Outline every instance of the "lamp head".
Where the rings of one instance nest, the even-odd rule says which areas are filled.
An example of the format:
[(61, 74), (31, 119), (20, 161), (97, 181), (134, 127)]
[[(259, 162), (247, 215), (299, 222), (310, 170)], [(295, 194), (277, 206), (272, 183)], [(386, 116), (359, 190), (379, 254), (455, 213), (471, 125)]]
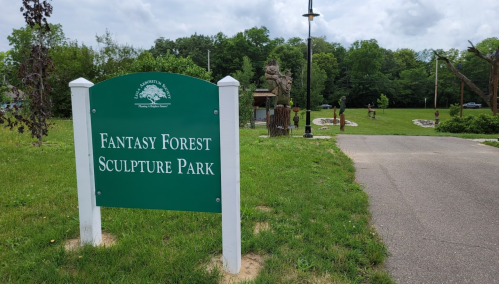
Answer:
[(309, 11), (309, 13), (305, 14), (303, 14), (303, 16), (308, 18), (309, 21), (313, 21), (313, 18), (316, 17), (320, 16), (320, 14), (314, 13), (312, 8), (310, 8)]

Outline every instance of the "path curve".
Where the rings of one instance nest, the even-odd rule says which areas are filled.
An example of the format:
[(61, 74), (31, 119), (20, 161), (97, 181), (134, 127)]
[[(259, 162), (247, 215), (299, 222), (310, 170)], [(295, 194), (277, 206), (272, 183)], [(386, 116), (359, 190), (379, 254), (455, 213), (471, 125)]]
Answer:
[(357, 183), (363, 184), (370, 197), (370, 208), (373, 218), (373, 223), (386, 244), (390, 255), (386, 262), (386, 268), (398, 283), (499, 283), (499, 148), (490, 147), (471, 140), (449, 137), (337, 135), (337, 144), (355, 163)]

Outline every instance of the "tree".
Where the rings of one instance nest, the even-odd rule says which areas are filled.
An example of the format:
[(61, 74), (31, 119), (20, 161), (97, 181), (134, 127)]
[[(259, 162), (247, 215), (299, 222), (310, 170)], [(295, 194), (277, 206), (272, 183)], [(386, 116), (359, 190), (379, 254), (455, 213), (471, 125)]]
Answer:
[[(471, 47), (468, 48), (468, 52), (483, 60), (487, 62), (489, 66), (489, 78), (488, 85), (486, 91), (482, 90), (477, 86), (468, 78), (461, 73), (453, 64), (450, 59), (445, 56), (434, 51), (438, 59), (444, 61), (447, 66), (454, 75), (459, 79), (463, 81), (477, 94), (483, 99), (492, 110), (495, 116), (497, 112), (497, 90), (499, 75), (499, 56), (495, 56), (493, 49), (491, 53), (485, 55), (481, 52), (489, 52), (485, 50), (480, 51), (480, 48), (476, 47), (469, 41)], [(496, 38), (492, 39), (496, 42), (496, 45), (499, 49), (499, 40)]]
[(252, 127), (254, 123), (252, 114), (253, 112), (252, 106), (254, 101), (253, 94), (256, 88), (255, 85), (250, 83), (250, 81), (253, 77), (253, 68), (250, 60), (247, 56), (243, 56), (243, 64), (241, 68), (243, 70), (237, 70), (232, 76), (240, 82), (239, 97), (239, 121), (240, 127), (244, 127), (249, 120), (250, 120)]
[(6, 51), (8, 52), (0, 52), (0, 103), (10, 102), (10, 97), (7, 97), (6, 93), (11, 90), (8, 87), (8, 83), (7, 78), (10, 77), (10, 73), (12, 68), (12, 64), (9, 64), (10, 58), (10, 51)]
[(252, 106), (254, 101), (253, 94), (256, 88), (254, 84), (252, 84), (247, 87), (243, 89), (241, 88), (240, 87), (239, 98), (239, 123), (240, 127), (244, 127), (247, 123), (249, 121), (251, 122), (252, 128), (254, 123), (253, 118), (253, 111)]
[(31, 46), (31, 50), (28, 58), (20, 67), (19, 75), (23, 77), (23, 83), (29, 106), (24, 113), (19, 111), (20, 106), (24, 107), (26, 104), (19, 105), (20, 99), (19, 89), (15, 88), (13, 90), (16, 95), (14, 109), (8, 108), (15, 120), (0, 114), (0, 123), (7, 122), (7, 126), (11, 128), (18, 127), (18, 132), (23, 133), (25, 125), (31, 132), (31, 136), (38, 138), (38, 146), (43, 145), (43, 136), (47, 135), (50, 124), (48, 121), (52, 115), (50, 111), (52, 105), (50, 95), (52, 88), (47, 82), (51, 72), (53, 71), (53, 63), (49, 53), (49, 49), (45, 44), (46, 37), (50, 31), (50, 27), (46, 19), (52, 14), (52, 6), (46, 1), (41, 2), (38, 0), (23, 0), (23, 6), (21, 9), (26, 22), (32, 29), (36, 29), (37, 41)]
[(394, 95), (392, 105), (397, 105), (397, 107), (417, 107), (421, 101), (424, 101), (424, 97), (429, 95), (428, 92), (432, 83), (431, 80), (428, 80), (428, 75), (424, 67), (419, 67), (421, 68), (405, 70), (400, 73), (400, 79), (396, 79), (395, 84), (396, 91)]
[(113, 77), (113, 75), (121, 70), (128, 70), (136, 57), (141, 53), (141, 50), (127, 44), (121, 44), (112, 38), (112, 33), (107, 30), (102, 36), (96, 35), (96, 40), (99, 46), (98, 52), (95, 57), (96, 73), (97, 71), (96, 82), (99, 82)]
[(332, 97), (334, 90), (334, 81), (336, 77), (339, 73), (338, 64), (336, 59), (333, 53), (317, 53), (313, 55), (313, 61), (317, 63), (320, 68), (326, 72), (326, 78), (325, 85), (323, 93), (324, 100), (329, 103), (333, 101)]
[(139, 95), (140, 98), (147, 98), (152, 104), (156, 104), (156, 101), (162, 98), (167, 98), (167, 97), (166, 93), (155, 85), (147, 85), (144, 89)]
[(30, 56), (31, 50), (33, 45), (39, 45), (41, 40), (43, 45), (50, 50), (57, 46), (62, 45), (65, 40), (65, 36), (61, 24), (52, 24), (48, 23), (48, 30), (43, 31), (43, 35), (39, 36), (40, 30), (36, 23), (32, 28), (28, 23), (26, 26), (19, 29), (13, 29), (12, 34), (7, 37), (9, 44), (12, 48), (9, 51), (9, 65), (12, 67), (6, 75), (6, 78), (9, 83), (15, 86), (20, 86), (22, 77), (19, 73), (21, 65), (26, 62)]
[(177, 55), (185, 58), (190, 57), (196, 65), (208, 69), (208, 50), (213, 50), (213, 40), (210, 36), (199, 35), (196, 33), (190, 37), (178, 38), (175, 42), (175, 46), (177, 53)]
[[(325, 86), (325, 82), (327, 78), (326, 72), (320, 68), (316, 62), (312, 62), (311, 77), (311, 86), (310, 103), (311, 109), (318, 110), (320, 105), (323, 101), (323, 96), (322, 94)], [(291, 95), (294, 100), (295, 105), (302, 107), (302, 108), (306, 106), (307, 85), (306, 82), (307, 67), (305, 65), (304, 71), (302, 76), (302, 80), (294, 80), (298, 81), (291, 90)], [(296, 88), (296, 91), (293, 90)]]
[(68, 84), (76, 78), (82, 77), (94, 82), (97, 82), (97, 68), (94, 64), (96, 53), (92, 48), (74, 41), (67, 41), (61, 45), (53, 47), (51, 53), (55, 68), (54, 72), (55, 76), (52, 76), (49, 80), (50, 85), (53, 86), (53, 91), (51, 96), (53, 105), (52, 110), (52, 114), (56, 117), (71, 117), (72, 113), (71, 100), (71, 91)]
[(196, 65), (191, 58), (187, 58), (177, 57), (171, 54), (166, 54), (155, 58), (150, 52), (144, 51), (135, 59), (132, 62), (125, 70), (121, 69), (109, 76), (114, 77), (131, 73), (144, 72), (165, 72), (181, 74), (197, 78), (208, 81), (212, 79), (210, 72), (203, 68)]
[(389, 101), (389, 99), (383, 94), (382, 93), (379, 99), (377, 99), (378, 107), (382, 108), (383, 109), (383, 113), (384, 113), (384, 109), (388, 107)]
[(254, 74), (253, 69), (253, 67), (250, 60), (247, 56), (244, 56), (243, 59), (242, 70), (238, 70), (234, 73), (232, 74), (232, 78), (233, 77), (240, 82), (240, 85), (242, 89), (249, 87), (251, 83), (250, 82), (252, 79)]
[(348, 75), (350, 82), (351, 90), (349, 98), (349, 105), (358, 107), (366, 105), (367, 102), (375, 101), (379, 93), (388, 91), (386, 89), (390, 89), (390, 81), (381, 71), (383, 59), (383, 50), (378, 45), (376, 40), (373, 39), (369, 40), (357, 41), (352, 44), (345, 59), (349, 69)]
[(291, 45), (292, 44), (281, 44), (283, 45), (276, 46), (269, 55), (266, 61), (272, 60), (276, 60), (279, 64), (282, 71), (289, 70), (292, 74), (293, 78), (299, 78), (299, 74), (301, 73), (305, 60), (299, 48)]
[(169, 39), (165, 39), (163, 36), (155, 40), (155, 45), (149, 50), (153, 55), (155, 57), (170, 53), (175, 55), (179, 53), (177, 51), (175, 42)]
[[(232, 39), (223, 34), (224, 33), (219, 32), (213, 38), (214, 45), (213, 50), (210, 61), (212, 69), (214, 81), (217, 81), (223, 78), (228, 74), (232, 74), (241, 67), (243, 54), (238, 54), (236, 48)], [(241, 56), (241, 60), (239, 60), (239, 56)]]

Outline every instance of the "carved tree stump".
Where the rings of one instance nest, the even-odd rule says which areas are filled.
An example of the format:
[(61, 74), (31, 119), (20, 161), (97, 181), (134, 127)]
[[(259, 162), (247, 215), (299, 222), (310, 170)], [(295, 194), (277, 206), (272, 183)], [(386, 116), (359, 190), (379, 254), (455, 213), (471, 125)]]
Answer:
[(274, 115), (270, 115), (269, 127), (270, 137), (275, 137), (289, 135), (289, 131), (288, 127), (290, 122), (290, 107), (287, 107), (279, 106), (274, 109)]

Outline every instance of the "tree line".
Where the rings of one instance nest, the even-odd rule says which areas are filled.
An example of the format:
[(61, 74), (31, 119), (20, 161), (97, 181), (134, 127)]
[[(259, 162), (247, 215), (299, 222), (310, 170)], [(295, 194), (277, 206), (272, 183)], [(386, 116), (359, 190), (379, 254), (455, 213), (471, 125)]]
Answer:
[[(71, 117), (71, 104), (68, 83), (76, 78), (83, 77), (95, 83), (123, 74), (154, 71), (180, 73), (210, 81), (215, 83), (227, 75), (243, 81), (245, 86), (256, 88), (265, 88), (264, 67), (267, 61), (275, 58), (280, 64), (281, 72), (291, 71), (293, 79), (291, 97), (296, 105), (304, 107), (306, 99), (307, 45), (305, 40), (295, 37), (286, 40), (282, 38), (270, 38), (267, 27), (254, 27), (230, 36), (221, 33), (211, 36), (197, 34), (175, 39), (158, 38), (149, 49), (137, 48), (132, 45), (117, 42), (109, 31), (96, 36), (97, 49), (66, 37), (60, 24), (50, 24), (50, 31), (44, 38), (44, 45), (48, 47), (54, 68), (47, 83), (52, 87), (52, 111), (55, 116)], [(437, 55), (430, 49), (418, 51), (403, 47), (394, 51), (381, 47), (375, 39), (356, 41), (347, 48), (338, 43), (327, 41), (326, 37), (313, 37), (312, 42), (313, 55), (312, 59), (311, 102), (313, 108), (318, 108), (321, 103), (336, 105), (342, 96), (347, 96), (348, 107), (364, 107), (368, 104), (375, 104), (382, 93), (389, 99), (390, 107), (409, 108), (425, 108), (425, 98), (431, 108), (435, 90), (435, 69), (438, 68), (438, 107), (445, 107), (460, 101), (460, 80), (441, 62), (436, 62)], [(28, 25), (12, 31), (8, 38), (11, 49), (0, 53), (0, 73), (2, 81), (0, 92), (0, 101), (9, 100), (5, 96), (6, 86), (20, 86), (22, 65), (29, 57), (29, 47), (37, 38), (37, 29)], [(443, 56), (456, 66), (461, 63), (460, 71), (485, 92), (489, 85), (490, 66), (468, 51), (451, 50), (436, 50), (439, 56)], [(482, 53), (487, 55), (499, 46), (499, 38), (487, 38), (474, 46)], [(465, 101), (481, 102), (481, 98), (468, 88), (465, 88)]]

